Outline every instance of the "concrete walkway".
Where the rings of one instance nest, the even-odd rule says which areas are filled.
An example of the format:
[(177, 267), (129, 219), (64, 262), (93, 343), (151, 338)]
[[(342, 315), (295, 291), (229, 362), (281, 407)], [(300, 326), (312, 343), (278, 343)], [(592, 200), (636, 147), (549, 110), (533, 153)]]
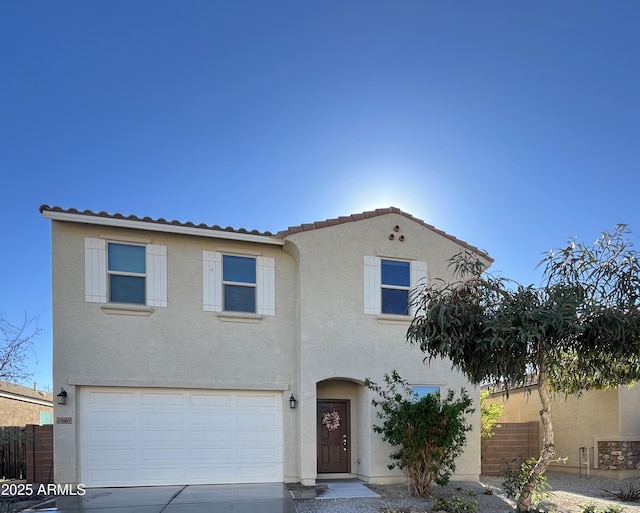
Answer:
[(317, 499), (372, 498), (379, 498), (380, 496), (367, 487), (362, 484), (362, 482), (356, 479), (349, 479), (345, 480), (318, 480), (316, 484), (328, 486), (323, 490), (318, 490), (316, 498)]
[(119, 488), (97, 488), (87, 489), (85, 496), (74, 496), (58, 497), (26, 511), (55, 511), (62, 513), (192, 513), (200, 512), (215, 513), (296, 513), (294, 502), (285, 486), (281, 483), (267, 484), (164, 486)]

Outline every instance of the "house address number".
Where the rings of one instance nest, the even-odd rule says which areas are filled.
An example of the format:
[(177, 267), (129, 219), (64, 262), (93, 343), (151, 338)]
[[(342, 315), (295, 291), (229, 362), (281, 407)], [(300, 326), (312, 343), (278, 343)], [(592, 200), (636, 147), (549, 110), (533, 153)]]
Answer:
[(72, 424), (72, 417), (56, 417), (56, 424)]

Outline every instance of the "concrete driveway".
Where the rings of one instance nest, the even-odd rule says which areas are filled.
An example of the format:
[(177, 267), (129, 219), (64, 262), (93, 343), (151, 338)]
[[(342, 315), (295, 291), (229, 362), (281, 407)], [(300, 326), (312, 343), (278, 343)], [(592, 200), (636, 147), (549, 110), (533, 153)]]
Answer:
[(49, 508), (56, 508), (58, 513), (192, 513), (200, 512), (227, 513), (295, 513), (295, 506), (290, 494), (282, 483), (267, 484), (163, 486), (120, 488), (97, 488), (87, 489), (85, 496), (70, 496), (58, 497), (42, 504), (37, 508), (28, 511), (45, 511)]

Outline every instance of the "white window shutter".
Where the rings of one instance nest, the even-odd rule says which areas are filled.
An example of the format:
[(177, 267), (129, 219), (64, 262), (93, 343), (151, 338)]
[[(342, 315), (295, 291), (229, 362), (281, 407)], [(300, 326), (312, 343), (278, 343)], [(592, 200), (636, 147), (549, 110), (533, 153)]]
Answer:
[[(411, 285), (412, 293), (410, 297), (410, 303), (413, 298), (413, 294), (416, 288), (420, 288), (427, 285), (427, 263), (419, 261), (411, 261)], [(410, 314), (415, 316), (415, 308), (413, 304), (410, 304)]]
[(275, 316), (275, 262), (274, 258), (268, 257), (257, 257), (257, 275), (256, 279), (257, 293), (257, 313), (262, 315)]
[(381, 313), (381, 258), (372, 256), (364, 256), (364, 313), (376, 315)]
[(218, 312), (222, 311), (222, 254), (218, 252), (203, 251), (203, 311), (209, 311)]
[(166, 246), (148, 244), (146, 247), (146, 301), (147, 306), (162, 307), (167, 307), (167, 250)]
[(106, 260), (106, 243), (104, 239), (92, 238), (85, 238), (84, 246), (85, 248), (85, 302), (106, 303), (106, 281), (107, 277)]

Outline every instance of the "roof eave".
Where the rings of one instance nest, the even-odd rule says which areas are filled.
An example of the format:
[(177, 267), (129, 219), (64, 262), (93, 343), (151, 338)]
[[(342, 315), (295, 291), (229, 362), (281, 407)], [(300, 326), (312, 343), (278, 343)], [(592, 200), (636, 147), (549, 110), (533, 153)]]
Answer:
[(284, 243), (284, 238), (277, 236), (269, 236), (231, 231), (215, 230), (190, 226), (168, 224), (154, 223), (144, 221), (98, 216), (89, 216), (85, 214), (80, 214), (65, 212), (59, 212), (48, 210), (42, 210), (41, 213), (44, 217), (51, 220), (116, 227), (157, 232), (161, 232), (212, 238), (276, 245), (282, 246)]

